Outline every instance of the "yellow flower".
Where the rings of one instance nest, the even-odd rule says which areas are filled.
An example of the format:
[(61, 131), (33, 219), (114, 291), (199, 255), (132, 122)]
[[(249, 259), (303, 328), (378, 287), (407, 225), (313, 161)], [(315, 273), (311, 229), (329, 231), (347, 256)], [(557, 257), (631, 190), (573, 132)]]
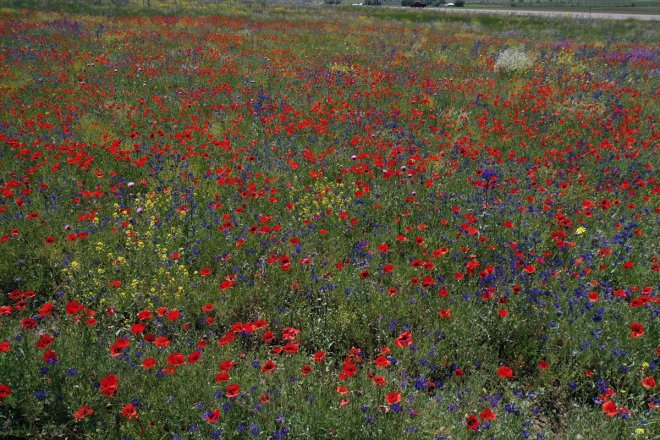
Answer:
[(575, 233), (579, 235), (584, 233), (585, 231), (586, 233), (586, 228), (585, 228), (581, 226), (576, 229)]
[(639, 428), (635, 429), (635, 434), (637, 435), (641, 435), (645, 433), (645, 430), (642, 428)]

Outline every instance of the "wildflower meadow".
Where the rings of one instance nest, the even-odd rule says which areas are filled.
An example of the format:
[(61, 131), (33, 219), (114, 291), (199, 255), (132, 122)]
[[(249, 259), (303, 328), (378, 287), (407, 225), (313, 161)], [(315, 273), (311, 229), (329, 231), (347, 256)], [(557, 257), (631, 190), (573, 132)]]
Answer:
[(226, 13), (124, 14), (0, 8), (0, 438), (56, 439), (656, 439), (660, 429), (658, 386), (660, 261), (659, 96), (660, 55), (658, 22), (610, 21), (419, 14), (395, 9), (311, 8), (226, 9)]

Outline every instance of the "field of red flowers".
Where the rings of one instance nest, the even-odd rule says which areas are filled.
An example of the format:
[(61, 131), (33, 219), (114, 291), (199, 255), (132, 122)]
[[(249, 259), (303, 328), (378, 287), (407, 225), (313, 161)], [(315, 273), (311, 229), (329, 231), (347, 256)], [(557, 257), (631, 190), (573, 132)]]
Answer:
[(0, 438), (460, 439), (654, 438), (658, 431), (659, 279), (658, 76), (660, 72), (657, 25), (646, 23), (444, 17), (422, 23), (339, 11), (318, 15), (108, 17), (2, 10), (0, 17)]

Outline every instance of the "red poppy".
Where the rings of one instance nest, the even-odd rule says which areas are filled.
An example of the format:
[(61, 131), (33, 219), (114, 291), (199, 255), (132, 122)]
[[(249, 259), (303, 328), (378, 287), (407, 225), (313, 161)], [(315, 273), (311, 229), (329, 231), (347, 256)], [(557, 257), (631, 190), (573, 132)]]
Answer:
[(539, 368), (543, 370), (545, 370), (549, 368), (549, 365), (547, 361), (543, 359), (541, 359), (538, 364)]
[(115, 357), (119, 355), (123, 352), (123, 350), (129, 347), (131, 342), (127, 339), (123, 338), (120, 338), (116, 340), (116, 341), (110, 348), (110, 352), (111, 356)]
[(149, 310), (143, 310), (139, 312), (138, 312), (137, 316), (140, 321), (148, 320), (153, 318), (154, 317), (153, 313)]
[(82, 405), (75, 413), (74, 411), (73, 417), (78, 420), (82, 419), (94, 413), (95, 411), (86, 405)]
[(78, 313), (84, 309), (84, 305), (83, 305), (76, 301), (71, 301), (69, 302), (68, 302), (65, 308), (67, 316), (68, 315), (73, 315)]
[(184, 365), (186, 362), (185, 357), (183, 354), (179, 353), (174, 353), (169, 355), (167, 359), (167, 363), (168, 365), (177, 366)]
[(443, 318), (450, 318), (451, 316), (451, 310), (449, 309), (444, 309), (439, 312), (438, 313), (439, 316)]
[(375, 364), (380, 367), (386, 367), (390, 365), (390, 362), (385, 356), (381, 355), (377, 357), (376, 358), (374, 361)]
[(43, 317), (48, 317), (52, 316), (53, 303), (46, 303), (39, 308), (39, 314)]
[(378, 386), (383, 386), (386, 384), (386, 380), (384, 376), (378, 375), (373, 377), (373, 383)]
[(125, 405), (122, 408), (122, 415), (128, 419), (135, 418), (137, 419), (138, 417), (137, 411), (134, 405), (130, 403)]
[(641, 324), (637, 323), (631, 323), (629, 327), (631, 330), (631, 337), (633, 338), (637, 338), (643, 336), (645, 332), (644, 333), (644, 328)]
[(221, 337), (218, 343), (219, 346), (223, 346), (227, 345), (236, 339), (236, 335), (234, 332), (230, 331)]
[(272, 342), (274, 339), (274, 333), (271, 331), (269, 330), (263, 333), (262, 340), (265, 342)]
[(188, 357), (188, 364), (194, 364), (198, 362), (201, 358), (201, 353), (198, 351), (193, 351)]
[(240, 392), (240, 386), (237, 384), (230, 384), (227, 388), (226, 392), (226, 396), (229, 398), (234, 398), (238, 396)]
[(392, 392), (386, 395), (386, 400), (389, 405), (392, 405), (401, 401), (401, 396), (399, 393), (395, 392)]
[(536, 269), (533, 265), (526, 265), (523, 269), (523, 271), (529, 274), (531, 274), (535, 273)]
[(497, 370), (497, 375), (502, 378), (508, 379), (512, 379), (514, 376), (513, 370), (507, 366), (500, 366)]
[(214, 409), (215, 410), (210, 411), (204, 415), (204, 419), (208, 422), (212, 424), (216, 423), (219, 420), (220, 412), (218, 408)]
[(273, 372), (276, 368), (276, 363), (271, 360), (267, 360), (263, 366), (261, 370), (264, 373), (268, 373)]
[(312, 368), (308, 365), (304, 365), (306, 366), (303, 366), (300, 372), (301, 375), (305, 376), (309, 375), (312, 371)]
[(225, 360), (219, 364), (218, 368), (222, 371), (228, 371), (236, 365), (230, 360)]
[(489, 407), (488, 409), (483, 410), (479, 415), (482, 421), (491, 421), (496, 419), (496, 416)]
[(649, 376), (642, 379), (641, 383), (644, 388), (647, 389), (655, 388), (656, 386), (656, 382), (654, 378), (650, 376)]
[(156, 359), (152, 358), (148, 358), (143, 361), (142, 366), (143, 368), (148, 369), (153, 368), (156, 364)]
[(466, 420), (466, 425), (469, 430), (476, 431), (479, 429), (480, 422), (478, 418), (474, 415), (470, 415)]
[(616, 405), (613, 401), (609, 400), (602, 404), (602, 409), (608, 416), (613, 417), (617, 415), (617, 407)]
[(5, 352), (7, 352), (11, 350), (11, 345), (9, 341), (2, 341), (4, 342), (0, 342), (0, 353)]
[(118, 388), (118, 378), (115, 374), (111, 374), (103, 378), (100, 382), (100, 392), (106, 396), (110, 397), (114, 395)]
[(56, 352), (52, 350), (48, 350), (43, 354), (42, 358), (44, 362), (49, 363), (56, 363), (58, 360), (58, 356)]
[(284, 351), (287, 353), (292, 354), (298, 352), (299, 348), (299, 342), (296, 343), (292, 342), (288, 342), (284, 347)]
[(347, 377), (353, 377), (357, 370), (357, 368), (354, 364), (348, 363), (342, 367), (342, 373)]
[(165, 347), (170, 345), (170, 342), (167, 337), (163, 336), (162, 336), (155, 338), (155, 345), (158, 347)]
[(229, 381), (229, 376), (227, 373), (223, 372), (216, 374), (215, 379), (216, 382), (218, 383), (222, 383), (227, 381), (228, 379)]
[(256, 330), (258, 330), (269, 326), (269, 323), (263, 320), (259, 319), (257, 320), (255, 320), (252, 324)]
[(41, 336), (37, 342), (37, 345), (38, 349), (44, 349), (50, 346), (54, 340), (52, 336), (48, 334), (45, 334)]
[(313, 356), (312, 360), (315, 362), (322, 362), (324, 359), (326, 355), (327, 354), (323, 351), (317, 351)]
[(397, 337), (394, 342), (394, 345), (398, 347), (403, 348), (408, 346), (412, 344), (412, 334), (409, 332), (404, 332)]
[(1, 400), (7, 397), (12, 394), (12, 391), (10, 387), (4, 384), (1, 384), (0, 382), (0, 400)]
[(337, 393), (341, 394), (339, 395), (344, 395), (349, 393), (349, 389), (345, 386), (338, 386), (336, 389)]
[(37, 324), (36, 320), (33, 319), (29, 317), (20, 321), (20, 323), (23, 327), (27, 329), (31, 329), (35, 328)]
[(641, 298), (634, 298), (632, 299), (630, 304), (632, 308), (636, 308), (640, 307), (644, 305), (648, 302), (648, 298), (647, 297), (643, 297)]

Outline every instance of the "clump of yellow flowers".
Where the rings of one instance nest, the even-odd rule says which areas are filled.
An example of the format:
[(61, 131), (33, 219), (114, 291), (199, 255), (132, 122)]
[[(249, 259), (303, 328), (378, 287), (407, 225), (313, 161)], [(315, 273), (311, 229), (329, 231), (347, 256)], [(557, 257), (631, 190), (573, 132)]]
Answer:
[(298, 211), (303, 219), (308, 219), (312, 217), (321, 215), (324, 212), (331, 210), (337, 212), (344, 210), (350, 205), (351, 201), (350, 193), (346, 189), (344, 183), (335, 182), (323, 177), (316, 180), (310, 185), (305, 187), (298, 183), (298, 177), (294, 175), (294, 186), (292, 192)]
[[(106, 236), (90, 243), (87, 250), (80, 250), (80, 254), (74, 254), (72, 260), (60, 271), (67, 281), (64, 290), (77, 300), (86, 302), (105, 292), (109, 294), (97, 298), (100, 304), (116, 304), (118, 300), (133, 300), (138, 297), (143, 298), (144, 306), (150, 306), (150, 296), (181, 295), (192, 281), (193, 275), (182, 259), (173, 259), (172, 254), (184, 254), (184, 248), (177, 246), (175, 240), (183, 235), (183, 225), (178, 220), (161, 224), (161, 220), (171, 207), (170, 194), (150, 192), (135, 195), (126, 208), (114, 203), (112, 215), (115, 224), (122, 224), (121, 228), (116, 228), (117, 235)], [(142, 276), (147, 266), (154, 266), (150, 277), (146, 278)], [(118, 286), (108, 287), (114, 280), (122, 281)], [(172, 260), (173, 264), (165, 263)], [(99, 221), (97, 216), (94, 223)], [(78, 256), (85, 255), (85, 259)]]

